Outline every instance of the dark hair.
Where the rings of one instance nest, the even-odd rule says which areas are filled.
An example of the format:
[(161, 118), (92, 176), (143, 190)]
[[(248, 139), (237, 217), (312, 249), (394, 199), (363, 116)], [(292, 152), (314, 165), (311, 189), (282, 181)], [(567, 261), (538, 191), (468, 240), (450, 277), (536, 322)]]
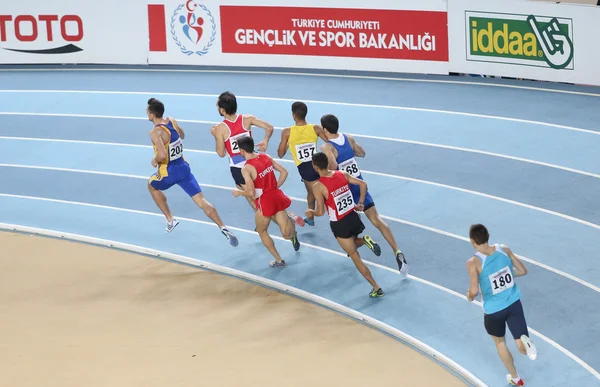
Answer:
[(249, 136), (244, 136), (236, 140), (237, 141), (238, 147), (246, 152), (250, 153), (254, 152), (254, 146), (255, 146), (253, 138)]
[(148, 108), (149, 112), (153, 114), (158, 118), (162, 118), (165, 110), (164, 104), (160, 101), (154, 98), (150, 98), (147, 103), (148, 103)]
[(236, 98), (234, 94), (228, 91), (221, 94), (218, 98), (218, 107), (224, 109), (226, 114), (231, 115), (237, 113), (237, 102)]
[(307, 115), (308, 109), (306, 104), (302, 102), (294, 102), (292, 105), (292, 113), (295, 114), (298, 119), (303, 120), (305, 119)]
[(484, 225), (480, 224), (475, 224), (470, 227), (469, 235), (471, 240), (472, 239), (477, 245), (481, 245), (488, 242), (489, 240), (489, 233), (487, 229)]
[(326, 114), (328, 115), (324, 115), (321, 119), (321, 125), (324, 129), (333, 134), (337, 134), (339, 127), (339, 121), (337, 117), (331, 114)]
[(322, 152), (319, 152), (312, 155), (312, 163), (320, 170), (324, 170), (328, 169), (328, 163), (329, 165), (328, 159), (326, 154)]

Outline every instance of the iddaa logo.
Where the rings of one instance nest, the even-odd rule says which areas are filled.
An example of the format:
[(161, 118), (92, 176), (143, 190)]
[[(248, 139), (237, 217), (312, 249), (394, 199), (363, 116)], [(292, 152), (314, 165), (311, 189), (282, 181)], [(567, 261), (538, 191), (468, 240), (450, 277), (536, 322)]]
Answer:
[(174, 12), (170, 22), (170, 30), (172, 38), (181, 51), (186, 55), (190, 56), (195, 54), (201, 56), (208, 53), (216, 38), (216, 24), (213, 16), (207, 7), (192, 0), (189, 0), (184, 4), (179, 5)]

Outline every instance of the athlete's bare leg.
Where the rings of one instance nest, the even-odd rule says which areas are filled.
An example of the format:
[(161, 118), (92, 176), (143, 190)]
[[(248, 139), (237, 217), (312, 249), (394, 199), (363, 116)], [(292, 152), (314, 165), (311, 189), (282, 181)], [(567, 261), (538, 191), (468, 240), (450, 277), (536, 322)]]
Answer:
[(272, 220), (279, 226), (283, 238), (289, 240), (294, 236), (296, 232), (295, 228), (295, 224), (289, 217), (286, 211), (281, 211), (276, 213)]
[[(307, 200), (308, 208), (314, 210), (316, 209), (316, 201), (315, 197), (313, 193), (313, 187), (316, 182), (310, 182), (304, 181), (304, 183), (307, 193)], [(314, 215), (311, 215), (313, 216), (306, 218), (311, 222), (315, 221), (314, 220)]]
[(257, 231), (260, 237), (263, 244), (275, 259), (276, 263), (280, 263), (283, 261), (278, 251), (275, 246), (274, 242), (267, 230), (272, 218), (263, 216), (261, 210), (255, 212), (256, 231)]
[(163, 192), (152, 187), (150, 183), (148, 183), (148, 188), (154, 201), (166, 218), (168, 222), (172, 222), (174, 218), (167, 203), (167, 199)]
[(355, 245), (357, 249), (365, 245), (364, 239), (361, 237), (357, 237), (359, 238), (355, 238)]
[(395, 254), (399, 249), (391, 230), (387, 224), (380, 216), (377, 211), (375, 205), (364, 212), (367, 217), (374, 226), (378, 229), (390, 246)]
[(224, 224), (221, 219), (216, 209), (204, 196), (202, 192), (200, 192), (192, 197), (192, 199), (198, 206), (198, 207), (204, 211), (205, 215), (221, 228), (223, 228)]
[(342, 248), (350, 257), (355, 265), (357, 269), (363, 276), (371, 285), (375, 290), (380, 289), (380, 287), (374, 279), (368, 267), (364, 263), (361, 258), (357, 250), (355, 238), (350, 238), (346, 239), (342, 238), (336, 238), (338, 242)]
[(517, 378), (518, 376), (516, 369), (514, 365), (514, 361), (512, 355), (507, 347), (504, 337), (499, 337), (491, 336), (493, 339), (497, 348), (497, 350), (502, 361), (505, 366), (513, 379)]
[[(252, 209), (255, 211), (257, 210), (256, 205), (253, 199), (249, 197), (245, 197)], [(243, 191), (245, 191), (245, 184), (243, 185), (236, 185), (237, 188)]]

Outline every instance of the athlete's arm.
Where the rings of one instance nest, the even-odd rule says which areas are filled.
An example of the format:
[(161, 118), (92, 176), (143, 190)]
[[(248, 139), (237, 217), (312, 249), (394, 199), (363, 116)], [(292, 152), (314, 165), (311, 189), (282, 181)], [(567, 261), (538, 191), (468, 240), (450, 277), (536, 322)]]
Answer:
[(185, 138), (185, 133), (181, 127), (178, 123), (174, 118), (170, 118), (170, 119), (173, 124), (174, 129), (178, 132), (179, 135), (182, 140)]
[(478, 295), (479, 291), (479, 273), (477, 268), (477, 264), (476, 257), (471, 257), (467, 262), (467, 268), (470, 280), (470, 284), (469, 288), (467, 292), (467, 298), (470, 302)]
[(245, 180), (245, 189), (241, 190), (237, 189), (232, 192), (235, 197), (241, 196), (248, 197), (254, 199), (255, 197), (255, 189), (252, 171), (256, 171), (254, 167), (250, 165), (245, 165), (242, 169), (242, 175)]
[(360, 193), (359, 202), (355, 204), (357, 205), (357, 210), (361, 211), (364, 210), (364, 202), (366, 197), (367, 191), (367, 183), (363, 180), (352, 177), (351, 175), (344, 171), (342, 171), (348, 182), (350, 184), (358, 185), (360, 189)]
[(313, 186), (313, 193), (316, 199), (316, 203), (315, 210), (311, 209), (307, 209), (305, 213), (306, 216), (309, 217), (313, 215), (316, 216), (323, 216), (325, 213), (325, 198), (328, 194), (324, 185), (320, 182), (316, 182)]
[(314, 130), (318, 137), (326, 143), (328, 142), (328, 140), (325, 135), (323, 128), (319, 125), (314, 125)]
[(257, 144), (259, 151), (264, 152), (266, 151), (269, 141), (274, 131), (274, 127), (270, 124), (266, 122), (251, 115), (246, 116), (249, 120), (251, 125), (261, 128), (265, 130), (265, 136), (263, 140)]
[(336, 152), (332, 145), (326, 143), (322, 145), (321, 149), (323, 153), (325, 153), (328, 159), (328, 169), (331, 170), (337, 170), (338, 166), (336, 158), (337, 158), (337, 155), (333, 152)]
[(152, 159), (152, 164), (155, 168), (157, 164), (163, 161), (167, 158), (167, 153), (163, 142), (162, 135), (161, 131), (153, 129), (150, 133), (151, 140), (155, 147), (157, 151), (157, 155)]
[(280, 188), (287, 178), (288, 174), (288, 172), (284, 167), (274, 160), (273, 159), (273, 158), (269, 156), (272, 162), (274, 168), (278, 173), (279, 171), (279, 177), (277, 183), (277, 188)]
[(282, 131), (280, 144), (279, 145), (277, 153), (278, 153), (278, 157), (280, 158), (284, 157), (286, 153), (288, 148), (288, 144), (290, 133), (290, 128), (287, 128)]
[(222, 126), (221, 124), (217, 124), (211, 128), (211, 134), (215, 137), (216, 149), (216, 153), (221, 157), (225, 157), (226, 154), (225, 141), (224, 135), (222, 130)]
[(348, 135), (346, 135), (350, 143), (353, 150), (355, 156), (358, 157), (365, 157), (366, 153), (364, 149), (360, 146), (352, 136)]
[(513, 264), (513, 269), (515, 277), (518, 277), (526, 275), (528, 273), (527, 269), (523, 263), (512, 251), (508, 246), (504, 245), (502, 245), (503, 250), (510, 258)]

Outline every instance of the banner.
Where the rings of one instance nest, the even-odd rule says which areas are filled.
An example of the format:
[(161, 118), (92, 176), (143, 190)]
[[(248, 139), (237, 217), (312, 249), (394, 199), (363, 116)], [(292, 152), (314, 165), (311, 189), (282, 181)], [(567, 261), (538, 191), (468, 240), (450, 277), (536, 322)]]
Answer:
[(475, 0), (454, 0), (449, 3), (450, 72), (469, 73), (551, 81), (600, 85), (600, 54), (597, 48), (597, 25), (600, 18), (600, 8), (584, 6), (508, 0), (500, 4)]
[(424, 0), (418, 3), (405, 1), (391, 3), (376, 1), (366, 4), (357, 0), (348, 0), (342, 8), (339, 1), (331, 0), (316, 1), (298, 0), (293, 6), (270, 5), (267, 0), (260, 2), (249, 0), (227, 1), (212, 1), (175, 0), (148, 4), (149, 40), (149, 64), (178, 64), (331, 69), (448, 74), (448, 44), (446, 4), (444, 0)]
[(60, 0), (45, 2), (21, 1), (4, 1), (0, 10), (0, 63), (24, 64), (35, 63), (45, 64), (58, 63), (139, 64), (147, 64), (147, 19), (143, 17), (145, 13), (145, 5), (142, 1), (124, 2), (117, 0), (105, 0), (93, 6), (88, 2), (73, 0)]

